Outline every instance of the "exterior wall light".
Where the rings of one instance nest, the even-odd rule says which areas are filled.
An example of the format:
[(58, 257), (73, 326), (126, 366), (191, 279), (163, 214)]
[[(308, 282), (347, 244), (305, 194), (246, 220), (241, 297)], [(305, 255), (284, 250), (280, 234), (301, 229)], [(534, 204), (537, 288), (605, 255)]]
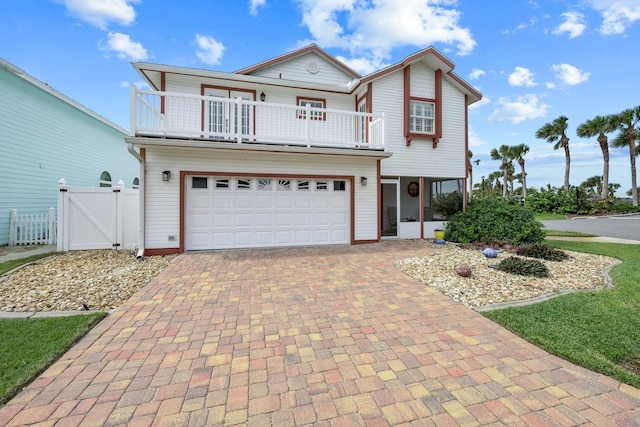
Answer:
[(367, 186), (367, 177), (361, 177), (360, 180), (361, 185), (363, 186)]
[(263, 92), (262, 91), (260, 95), (260, 99), (263, 103), (265, 101), (266, 97), (265, 93)]
[(166, 182), (170, 181), (171, 172), (169, 171), (163, 171), (162, 174), (162, 181)]

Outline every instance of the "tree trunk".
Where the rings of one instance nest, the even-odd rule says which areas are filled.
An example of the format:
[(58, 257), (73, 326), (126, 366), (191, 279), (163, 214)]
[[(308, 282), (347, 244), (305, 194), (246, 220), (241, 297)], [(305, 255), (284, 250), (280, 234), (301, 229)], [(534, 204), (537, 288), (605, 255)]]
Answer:
[[(628, 137), (629, 141), (630, 157), (631, 168), (632, 190), (632, 202), (633, 206), (638, 206), (637, 180), (636, 179), (636, 164), (635, 160), (636, 156), (635, 151), (635, 132), (629, 132)], [(633, 136), (633, 138), (630, 137)]]
[(609, 166), (609, 157), (608, 144), (606, 141), (603, 147), (603, 176), (602, 187), (603, 185), (602, 192), (602, 200), (606, 200), (608, 198)]
[(564, 187), (565, 191), (569, 191), (569, 184), (570, 162), (570, 155), (568, 141), (565, 143), (563, 143), (563, 145), (565, 153), (566, 162), (564, 180)]
[(519, 162), (521, 168), (522, 182), (522, 193), (523, 201), (525, 201), (527, 194), (526, 177), (525, 168), (525, 164), (524, 159), (520, 159)]

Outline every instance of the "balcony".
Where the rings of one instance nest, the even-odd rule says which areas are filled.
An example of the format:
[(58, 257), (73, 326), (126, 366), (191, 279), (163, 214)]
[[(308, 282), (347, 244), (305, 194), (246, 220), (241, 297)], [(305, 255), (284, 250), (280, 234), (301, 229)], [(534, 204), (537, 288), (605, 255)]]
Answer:
[(252, 143), (325, 148), (333, 148), (385, 150), (384, 115), (341, 110), (256, 101), (240, 98), (232, 99), (219, 97), (191, 95), (182, 93), (139, 90), (133, 85), (131, 91), (131, 136), (223, 141), (240, 144)]

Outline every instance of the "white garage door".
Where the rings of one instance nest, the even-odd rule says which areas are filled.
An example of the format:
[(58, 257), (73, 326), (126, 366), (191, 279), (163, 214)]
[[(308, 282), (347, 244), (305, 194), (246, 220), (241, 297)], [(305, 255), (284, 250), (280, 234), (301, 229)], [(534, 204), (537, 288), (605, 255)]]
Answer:
[(190, 250), (334, 244), (349, 243), (349, 186), (346, 180), (242, 177), (222, 177), (188, 176), (186, 182), (187, 199), (186, 214), (186, 249)]

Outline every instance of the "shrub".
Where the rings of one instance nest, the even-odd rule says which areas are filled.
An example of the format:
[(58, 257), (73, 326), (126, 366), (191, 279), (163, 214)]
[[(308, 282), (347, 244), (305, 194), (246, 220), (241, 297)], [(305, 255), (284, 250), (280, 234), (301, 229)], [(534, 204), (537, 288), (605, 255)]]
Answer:
[(462, 194), (454, 191), (450, 193), (439, 193), (434, 197), (433, 204), (434, 211), (441, 213), (444, 218), (446, 219), (450, 218), (454, 214), (462, 211), (463, 203), (463, 199)]
[(514, 252), (519, 255), (534, 258), (542, 259), (550, 261), (562, 261), (569, 258), (569, 255), (562, 251), (545, 244), (536, 243), (533, 244), (522, 246), (515, 248)]
[(450, 218), (446, 229), (445, 240), (460, 243), (485, 242), (499, 242), (517, 245), (542, 242), (545, 236), (540, 222), (535, 220), (533, 212), (527, 208), (519, 205), (512, 205), (500, 199), (480, 198), (472, 200), (466, 211), (457, 213)]
[(526, 276), (532, 276), (540, 278), (549, 276), (548, 269), (544, 264), (536, 260), (526, 259), (512, 257), (508, 257), (500, 262), (498, 265), (498, 269), (505, 272), (515, 274)]

